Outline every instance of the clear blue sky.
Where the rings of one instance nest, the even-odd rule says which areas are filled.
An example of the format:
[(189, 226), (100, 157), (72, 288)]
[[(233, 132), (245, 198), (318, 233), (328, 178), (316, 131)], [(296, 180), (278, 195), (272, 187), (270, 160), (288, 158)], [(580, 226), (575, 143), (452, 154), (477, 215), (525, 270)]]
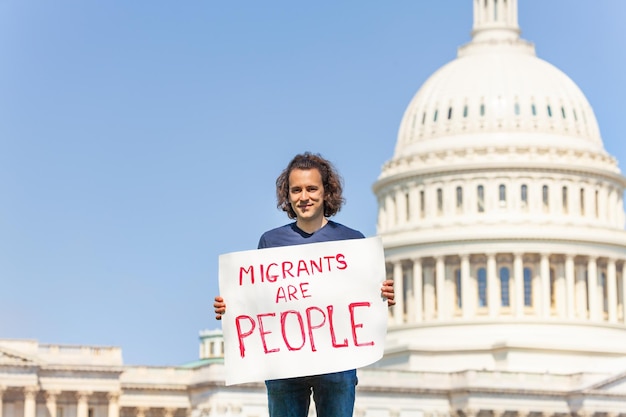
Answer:
[[(0, 338), (30, 338), (45, 343), (121, 346), (127, 364), (176, 365), (197, 359), (199, 330), (219, 327), (212, 314), (212, 298), (217, 292), (218, 254), (255, 248), (261, 232), (288, 221), (274, 206), (274, 179), (295, 153), (308, 150), (321, 153), (336, 163), (346, 182), (347, 204), (336, 220), (374, 236), (377, 204), (370, 188), (385, 161), (392, 157), (398, 126), (406, 105), (427, 77), (456, 55), (456, 47), (470, 40), (472, 8), (470, 0), (319, 1), (313, 2), (273, 1), (57, 0), (0, 0), (0, 329)], [(565, 71), (582, 89), (596, 111), (606, 149), (626, 165), (624, 102), (626, 98), (626, 1), (520, 0), (520, 24), (524, 38), (535, 43), (538, 55)]]

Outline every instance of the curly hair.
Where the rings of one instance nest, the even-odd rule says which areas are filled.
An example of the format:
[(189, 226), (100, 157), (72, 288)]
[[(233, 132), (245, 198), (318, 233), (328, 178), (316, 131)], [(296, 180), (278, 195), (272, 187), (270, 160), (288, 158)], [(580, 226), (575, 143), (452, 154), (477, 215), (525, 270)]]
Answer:
[(276, 186), (277, 208), (286, 212), (289, 218), (294, 219), (297, 217), (295, 212), (292, 207), (289, 198), (289, 177), (293, 169), (299, 169), (303, 170), (316, 169), (320, 172), (324, 189), (324, 216), (329, 217), (334, 215), (339, 212), (345, 201), (342, 195), (343, 187), (343, 180), (330, 161), (324, 159), (321, 155), (305, 152), (305, 153), (296, 155), (289, 163), (276, 180)]

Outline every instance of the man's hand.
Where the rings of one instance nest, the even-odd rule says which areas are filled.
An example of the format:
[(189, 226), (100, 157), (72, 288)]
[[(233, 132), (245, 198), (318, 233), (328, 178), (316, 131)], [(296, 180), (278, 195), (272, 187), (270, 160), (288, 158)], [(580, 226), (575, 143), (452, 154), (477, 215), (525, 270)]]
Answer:
[(218, 320), (222, 320), (222, 315), (225, 314), (226, 310), (226, 305), (222, 297), (220, 296), (216, 296), (215, 298), (214, 307), (216, 316), (214, 317)]
[(382, 285), (381, 292), (381, 296), (386, 299), (387, 299), (388, 305), (390, 307), (394, 305), (395, 305), (395, 295), (393, 286), (394, 282), (393, 280), (385, 280)]

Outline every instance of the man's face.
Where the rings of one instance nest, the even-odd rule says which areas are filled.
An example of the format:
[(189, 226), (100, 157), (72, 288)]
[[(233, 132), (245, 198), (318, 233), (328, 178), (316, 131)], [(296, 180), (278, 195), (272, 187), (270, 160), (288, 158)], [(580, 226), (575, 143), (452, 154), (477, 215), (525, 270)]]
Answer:
[(321, 175), (318, 169), (294, 169), (290, 172), (289, 179), (289, 201), (299, 221), (309, 222), (323, 219), (324, 209), (324, 189)]

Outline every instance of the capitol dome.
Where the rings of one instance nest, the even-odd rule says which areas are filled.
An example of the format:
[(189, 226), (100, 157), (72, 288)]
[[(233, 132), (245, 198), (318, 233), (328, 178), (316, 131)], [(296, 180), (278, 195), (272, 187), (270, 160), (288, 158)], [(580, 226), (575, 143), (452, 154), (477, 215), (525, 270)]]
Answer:
[(458, 57), (435, 72), (414, 95), (401, 120), (394, 156), (384, 164), (373, 189), (378, 201), (378, 233), (383, 241), (389, 278), (395, 281), (397, 303), (390, 318), (387, 353), (379, 365), (393, 368), (453, 372), (468, 369), (551, 372), (564, 373), (626, 369), (626, 239), (623, 197), (626, 183), (615, 158), (605, 150), (593, 110), (580, 88), (563, 72), (535, 55), (534, 45), (520, 38), (516, 0), (474, 0), (474, 19), (471, 41), (458, 49)]
[[(435, 72), (423, 85), (408, 105), (401, 122), (394, 157), (384, 168), (381, 179), (394, 174), (394, 166), (408, 164), (418, 159), (423, 160), (435, 154), (464, 154), (481, 149), (507, 148), (515, 154), (525, 153), (535, 159), (536, 154), (551, 153), (550, 163), (563, 163), (571, 165), (573, 157), (580, 165), (597, 166), (619, 174), (616, 160), (604, 150), (599, 128), (592, 108), (581, 90), (564, 72), (536, 56), (534, 46), (521, 38), (517, 20), (517, 5), (515, 1), (501, 1), (498, 9), (498, 2), (476, 3), (472, 41), (458, 49), (458, 57)], [(439, 161), (444, 165), (451, 163), (449, 159)]]

